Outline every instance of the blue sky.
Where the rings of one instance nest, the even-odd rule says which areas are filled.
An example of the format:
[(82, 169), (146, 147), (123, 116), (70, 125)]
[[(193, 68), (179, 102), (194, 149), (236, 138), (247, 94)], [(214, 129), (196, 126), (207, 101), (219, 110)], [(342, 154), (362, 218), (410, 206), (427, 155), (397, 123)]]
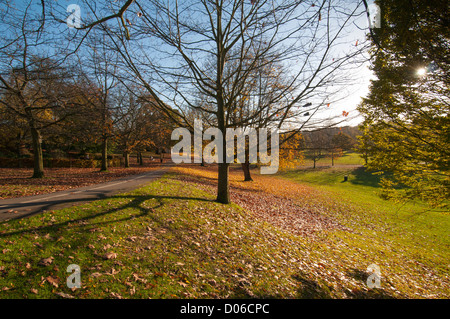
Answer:
[[(329, 114), (323, 114), (324, 117), (340, 114), (344, 111), (350, 112), (349, 118), (354, 118), (357, 114), (356, 107), (361, 100), (361, 97), (368, 93), (368, 86), (372, 77), (372, 73), (368, 68), (369, 63), (365, 63), (357, 68), (347, 71), (352, 79), (351, 85), (347, 85), (339, 89), (342, 100), (330, 104)], [(347, 34), (341, 46), (342, 52), (344, 52), (349, 48), (345, 46), (361, 45), (365, 40), (368, 29), (368, 20), (363, 16), (353, 22), (352, 29)], [(67, 17), (70, 14), (64, 11), (71, 4), (78, 4), (81, 8), (81, 12), (82, 18), (89, 10), (84, 6), (86, 5), (83, 1), (69, 0), (55, 0), (54, 5), (59, 8), (58, 15)], [(61, 33), (72, 34), (74, 31), (63, 25), (61, 25)], [(36, 0), (36, 3), (31, 10), (36, 12), (37, 15), (40, 11), (40, 2)], [(349, 121), (347, 124), (352, 125), (356, 125), (363, 119), (358, 117)], [(28, 1), (19, 0), (10, 2), (18, 6), (24, 3), (28, 3)], [(95, 5), (95, 0), (89, 4)], [(0, 28), (4, 31), (4, 26)], [(4, 5), (3, 2), (0, 7)]]

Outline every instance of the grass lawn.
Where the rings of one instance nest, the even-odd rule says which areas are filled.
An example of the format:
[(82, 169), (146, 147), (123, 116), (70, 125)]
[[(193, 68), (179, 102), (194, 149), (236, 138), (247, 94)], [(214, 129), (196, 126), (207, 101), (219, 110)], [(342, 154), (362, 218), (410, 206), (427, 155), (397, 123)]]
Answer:
[[(289, 296), (296, 293), (298, 280), (287, 276), (288, 269), (298, 275), (297, 252), (301, 246), (297, 246), (297, 239), (287, 234), (283, 234), (266, 223), (249, 219), (245, 211), (234, 205), (226, 206), (213, 202), (214, 196), (193, 187), (188, 187), (172, 175), (133, 192), (74, 208), (38, 215), (24, 220), (12, 221), (0, 225), (0, 235), (3, 252), (0, 258), (0, 298), (54, 298), (59, 293), (84, 298), (127, 298), (246, 297), (278, 297)], [(72, 291), (65, 286), (66, 268), (70, 264), (80, 265), (83, 284), (81, 289)], [(279, 251), (280, 247), (290, 243), (293, 249)], [(52, 263), (46, 266), (40, 265), (50, 259)]]
[[(381, 177), (365, 171), (364, 167), (354, 168), (338, 167), (340, 168), (323, 168), (298, 170), (279, 174), (283, 178), (311, 186), (317, 190), (317, 203), (338, 203), (343, 207), (347, 206), (348, 210), (336, 209), (324, 209), (325, 213), (334, 215), (344, 224), (360, 232), (363, 237), (338, 232), (334, 234), (355, 250), (370, 250), (373, 259), (389, 261), (390, 266), (398, 271), (391, 276), (404, 277), (405, 283), (410, 280), (413, 273), (421, 267), (424, 271), (423, 275), (427, 278), (438, 271), (442, 271), (443, 277), (442, 287), (446, 286), (447, 299), (450, 295), (448, 291), (450, 262), (450, 216), (448, 212), (440, 210), (434, 210), (422, 202), (393, 203), (382, 199), (379, 195), (380, 189), (378, 183)], [(395, 255), (404, 256), (398, 260), (398, 266), (388, 260)], [(419, 296), (421, 291), (425, 291), (423, 287), (416, 286), (417, 290), (413, 295)], [(348, 175), (348, 181), (344, 182), (344, 175)], [(408, 267), (402, 271), (402, 267)]]
[[(340, 175), (331, 183), (327, 172), (321, 171), (323, 182), (317, 184), (311, 173), (291, 172), (276, 177), (254, 175), (255, 182), (243, 183), (240, 171), (231, 171), (232, 199), (237, 204), (224, 205), (213, 202), (215, 170), (197, 167), (175, 168), (163, 178), (137, 190), (80, 206), (36, 215), (26, 219), (9, 221), (0, 224), (0, 298), (295, 298), (448, 298), (450, 294), (449, 265), (449, 219), (447, 214), (424, 210), (422, 206), (405, 206), (401, 208), (378, 199), (366, 191), (374, 188), (369, 182), (364, 185), (339, 183)], [(67, 268), (71, 264), (80, 265), (82, 286), (79, 290), (66, 287)], [(381, 288), (369, 289), (365, 283), (369, 274), (366, 270), (371, 263), (381, 268)]]
[[(343, 156), (334, 159), (334, 165), (363, 165), (365, 161), (361, 158), (360, 154), (354, 152), (348, 151), (349, 152), (344, 152)], [(324, 157), (322, 158), (316, 162), (316, 166), (318, 167), (323, 166), (331, 166), (332, 164), (332, 159), (329, 157)], [(307, 167), (313, 167), (313, 162), (309, 155), (306, 152), (304, 162), (302, 166)]]

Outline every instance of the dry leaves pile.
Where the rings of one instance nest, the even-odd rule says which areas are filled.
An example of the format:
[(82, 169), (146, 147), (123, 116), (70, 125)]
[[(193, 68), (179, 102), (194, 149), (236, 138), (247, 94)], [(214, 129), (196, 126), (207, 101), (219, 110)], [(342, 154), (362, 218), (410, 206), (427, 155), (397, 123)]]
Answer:
[[(255, 215), (256, 217), (273, 224), (294, 234), (305, 236), (313, 236), (316, 232), (321, 231), (335, 229), (346, 229), (337, 222), (315, 210), (310, 209), (302, 204), (302, 199), (306, 197), (314, 196), (314, 190), (304, 185), (300, 185), (296, 183), (271, 177), (258, 175), (252, 176), (254, 182), (242, 182), (242, 173), (238, 170), (230, 170), (230, 193), (232, 201)], [(189, 168), (183, 167), (173, 168), (178, 172), (184, 175), (179, 179), (199, 184), (201, 188), (211, 193), (215, 193), (217, 184), (216, 179), (217, 173), (215, 167), (201, 168), (190, 166)]]

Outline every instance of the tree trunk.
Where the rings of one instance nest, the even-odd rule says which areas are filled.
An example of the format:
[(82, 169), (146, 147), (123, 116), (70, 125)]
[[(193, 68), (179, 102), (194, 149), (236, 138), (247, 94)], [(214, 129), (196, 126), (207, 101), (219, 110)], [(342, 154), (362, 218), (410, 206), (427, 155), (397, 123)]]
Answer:
[(206, 165), (203, 157), (203, 153), (202, 156), (202, 160), (200, 166), (205, 167)]
[(225, 204), (229, 204), (230, 202), (229, 191), (229, 163), (219, 163), (218, 166), (218, 185), (217, 202)]
[(229, 187), (229, 163), (226, 163), (226, 153), (225, 148), (226, 142), (226, 138), (225, 131), (226, 133), (225, 118), (223, 103), (223, 100), (219, 98), (218, 103), (218, 127), (222, 134), (223, 152), (221, 161), (219, 157), (218, 172), (218, 181), (217, 198), (217, 202), (225, 204), (230, 204)]
[(143, 164), (143, 159), (142, 152), (139, 152), (139, 165), (142, 166)]
[(246, 142), (245, 158), (245, 162), (241, 164), (244, 175), (244, 181), (253, 181), (253, 179), (251, 177), (250, 168), (250, 164), (249, 160), (250, 152), (249, 144), (247, 143)]
[(217, 202), (225, 204), (230, 204), (229, 187), (229, 163), (226, 163), (226, 153), (225, 149), (226, 143), (226, 121), (225, 112), (226, 112), (224, 99), (223, 84), (223, 76), (226, 54), (224, 43), (224, 34), (222, 30), (222, 12), (221, 8), (217, 8), (217, 37), (216, 41), (217, 47), (217, 66), (216, 82), (215, 84), (217, 88), (216, 92), (218, 128), (222, 133), (222, 148), (223, 150), (222, 159), (219, 158), (218, 171), (218, 179)]
[(32, 178), (41, 178), (44, 176), (43, 157), (40, 132), (39, 130), (35, 128), (31, 128), (32, 141), (34, 154), (34, 170)]
[(18, 135), (19, 142), (17, 144), (18, 163), (19, 168), (22, 168), (22, 162), (23, 154), (22, 150), (25, 149), (25, 145), (22, 142), (21, 134)]
[(230, 204), (229, 187), (229, 166), (230, 164), (226, 162), (226, 153), (225, 148), (226, 142), (226, 138), (225, 131), (226, 133), (225, 116), (223, 103), (223, 99), (219, 98), (218, 101), (218, 127), (222, 134), (222, 140), (223, 150), (222, 159), (219, 158), (218, 171), (218, 181), (217, 198), (217, 202), (225, 204)]
[(128, 152), (124, 152), (125, 164), (125, 168), (129, 168), (130, 167), (129, 160), (129, 154)]
[(332, 158), (331, 156), (332, 160), (332, 168), (334, 165), (334, 153), (332, 153)]
[(225, 147), (226, 143), (225, 128), (225, 121), (223, 109), (223, 103), (222, 99), (220, 104), (219, 102), (219, 108), (223, 111), (218, 113), (218, 120), (219, 124), (218, 127), (221, 132), (223, 132), (222, 137), (223, 148), (224, 150), (222, 155), (222, 161), (219, 157), (218, 172), (218, 181), (217, 198), (217, 202), (225, 204), (230, 204), (229, 185), (229, 166), (230, 164), (226, 162), (226, 154)]
[(102, 147), (102, 152), (101, 167), (101, 171), (107, 171), (108, 167), (107, 156), (107, 137), (105, 136), (103, 136)]
[(244, 181), (253, 181), (252, 177), (251, 179), (250, 166), (250, 164), (247, 160), (246, 162), (241, 164), (244, 174)]

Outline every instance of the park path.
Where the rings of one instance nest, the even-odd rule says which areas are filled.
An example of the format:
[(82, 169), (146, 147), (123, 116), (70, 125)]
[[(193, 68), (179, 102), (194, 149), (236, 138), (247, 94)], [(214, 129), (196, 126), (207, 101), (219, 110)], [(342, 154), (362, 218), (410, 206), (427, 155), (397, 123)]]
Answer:
[(142, 185), (153, 181), (164, 175), (173, 164), (169, 163), (162, 164), (160, 169), (151, 171), (137, 175), (127, 176), (122, 178), (99, 184), (73, 189), (46, 194), (0, 200), (0, 221), (21, 218), (33, 215), (42, 212), (64, 208), (79, 205), (86, 202), (106, 198), (116, 194), (126, 192), (137, 188)]

